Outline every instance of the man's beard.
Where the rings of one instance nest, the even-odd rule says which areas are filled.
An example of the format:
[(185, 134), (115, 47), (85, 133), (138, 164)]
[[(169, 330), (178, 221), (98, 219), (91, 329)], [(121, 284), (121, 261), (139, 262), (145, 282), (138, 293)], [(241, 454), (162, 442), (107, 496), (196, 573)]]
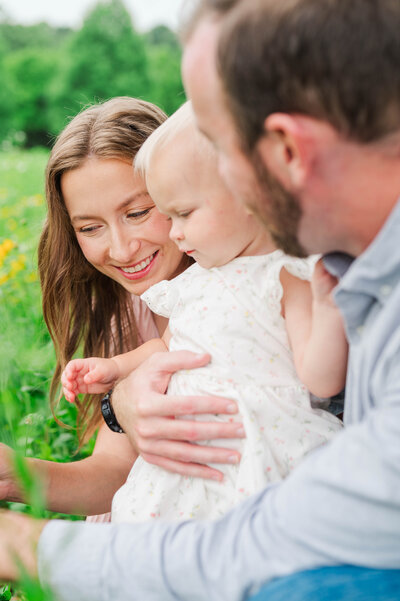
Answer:
[(308, 256), (306, 252), (298, 240), (298, 228), (302, 213), (298, 199), (286, 190), (280, 183), (266, 168), (258, 152), (255, 151), (252, 158), (252, 163), (256, 172), (259, 185), (261, 191), (255, 203), (251, 203), (249, 207), (260, 220), (270, 233), (275, 243), (287, 254), (300, 257)]

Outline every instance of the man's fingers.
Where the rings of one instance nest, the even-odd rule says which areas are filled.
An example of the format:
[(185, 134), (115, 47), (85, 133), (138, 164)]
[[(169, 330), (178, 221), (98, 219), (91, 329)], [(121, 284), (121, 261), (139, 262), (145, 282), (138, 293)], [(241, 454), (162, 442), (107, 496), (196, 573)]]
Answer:
[(173, 373), (179, 370), (186, 369), (192, 369), (205, 366), (209, 363), (211, 358), (209, 354), (200, 354), (187, 351), (175, 351), (167, 353), (154, 353), (150, 360), (153, 364), (153, 366), (161, 372)]
[(153, 394), (150, 402), (145, 398), (137, 402), (137, 411), (139, 415), (143, 417), (160, 416), (176, 416), (200, 414), (234, 414), (238, 412), (237, 404), (232, 400), (220, 397), (208, 396), (170, 396)]
[(223, 481), (223, 476), (222, 472), (204, 465), (200, 465), (192, 463), (184, 463), (168, 459), (167, 458), (149, 454), (146, 454), (142, 457), (147, 461), (169, 471), (175, 473), (185, 476), (198, 477), (206, 479), (211, 479), (219, 481)]
[(234, 438), (244, 438), (245, 434), (243, 426), (240, 422), (207, 422), (172, 419), (159, 419), (155, 418), (151, 420), (144, 420), (138, 424), (136, 429), (139, 437), (147, 439), (160, 439), (188, 441), (195, 441)]
[(144, 449), (140, 452), (143, 458), (147, 455), (152, 455), (176, 461), (180, 463), (194, 463), (203, 465), (212, 463), (227, 464), (235, 464), (239, 463), (241, 455), (238, 451), (224, 448), (197, 445), (185, 442), (178, 442), (165, 440), (161, 440), (144, 445)]

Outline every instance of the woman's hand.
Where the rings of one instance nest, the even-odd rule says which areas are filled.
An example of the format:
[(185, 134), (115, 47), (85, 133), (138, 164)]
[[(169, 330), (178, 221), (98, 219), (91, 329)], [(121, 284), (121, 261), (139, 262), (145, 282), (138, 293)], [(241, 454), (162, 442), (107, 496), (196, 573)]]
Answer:
[(15, 477), (13, 463), (13, 452), (11, 448), (0, 442), (0, 500), (13, 501), (22, 501), (18, 486)]
[(194, 396), (186, 397), (165, 395), (171, 375), (179, 370), (202, 367), (209, 363), (211, 356), (197, 354), (187, 351), (178, 351), (167, 353), (156, 353), (117, 385), (112, 396), (113, 409), (121, 426), (127, 434), (138, 453), (148, 462), (173, 472), (188, 476), (192, 476), (222, 480), (223, 474), (218, 470), (208, 467), (207, 463), (238, 463), (240, 459), (239, 451), (190, 443), (199, 441), (226, 438), (241, 438), (245, 436), (242, 424), (236, 421), (230, 422), (175, 420), (175, 416), (206, 414), (235, 414), (238, 410), (234, 401), (213, 396)]

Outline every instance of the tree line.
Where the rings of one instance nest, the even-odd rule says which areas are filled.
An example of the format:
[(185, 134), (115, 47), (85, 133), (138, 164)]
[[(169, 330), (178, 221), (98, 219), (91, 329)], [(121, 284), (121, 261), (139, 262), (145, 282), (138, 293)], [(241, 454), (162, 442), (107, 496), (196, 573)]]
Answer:
[(88, 104), (120, 95), (129, 95), (154, 102), (169, 114), (182, 104), (185, 98), (180, 76), (180, 45), (174, 33), (165, 26), (159, 26), (144, 34), (139, 33), (134, 26), (130, 15), (121, 0), (102, 0), (87, 14), (80, 29), (55, 28), (46, 23), (30, 26), (12, 24), (0, 12), (0, 142), (18, 143), (29, 147), (37, 145), (49, 145), (71, 117)]

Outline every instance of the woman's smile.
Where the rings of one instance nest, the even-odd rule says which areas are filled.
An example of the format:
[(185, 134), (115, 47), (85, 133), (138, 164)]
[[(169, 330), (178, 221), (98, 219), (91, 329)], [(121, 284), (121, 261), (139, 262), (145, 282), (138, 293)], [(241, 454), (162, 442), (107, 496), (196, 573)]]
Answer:
[(138, 262), (128, 267), (122, 267), (114, 266), (119, 270), (129, 279), (138, 279), (147, 275), (153, 266), (156, 257), (158, 253), (158, 250), (151, 255), (145, 259)]

